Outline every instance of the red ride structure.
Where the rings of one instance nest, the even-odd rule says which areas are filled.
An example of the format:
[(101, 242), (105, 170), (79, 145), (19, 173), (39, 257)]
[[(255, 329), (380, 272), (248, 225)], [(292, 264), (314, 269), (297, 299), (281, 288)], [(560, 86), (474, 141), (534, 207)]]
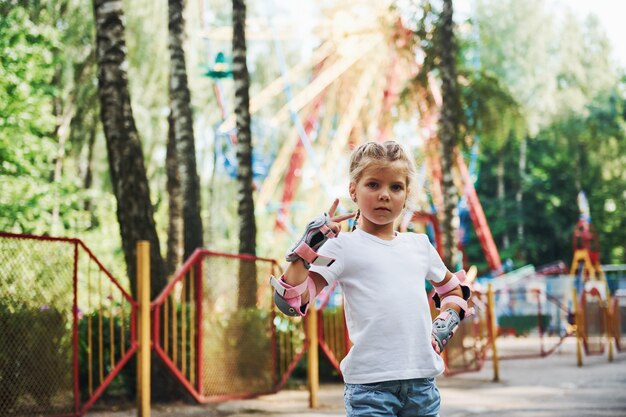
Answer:
[(580, 272), (585, 281), (590, 279), (594, 280), (598, 279), (605, 280), (604, 274), (600, 263), (599, 246), (599, 242), (597, 233), (592, 223), (588, 203), (584, 192), (581, 191), (577, 198), (580, 211), (579, 219), (574, 229), (572, 237), (573, 252), (574, 254), (569, 274), (574, 275)]

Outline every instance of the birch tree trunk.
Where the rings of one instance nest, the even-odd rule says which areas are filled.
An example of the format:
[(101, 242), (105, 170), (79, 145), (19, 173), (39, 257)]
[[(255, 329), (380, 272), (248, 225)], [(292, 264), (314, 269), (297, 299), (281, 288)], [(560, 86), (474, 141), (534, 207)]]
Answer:
[[(238, 213), (240, 221), (239, 240), (239, 253), (256, 255), (256, 226), (254, 214), (253, 185), (252, 156), (251, 119), (249, 108), (249, 75), (246, 60), (247, 55), (245, 34), (246, 8), (245, 0), (233, 0), (233, 35), (232, 39), (233, 59), (233, 73), (235, 92), (235, 105), (237, 136), (237, 155), (238, 167), (237, 171), (238, 191)], [(247, 308), (256, 306), (256, 293), (257, 289), (256, 276), (256, 268), (254, 263), (241, 262), (239, 274), (239, 295), (238, 304), (240, 308)]]
[(517, 237), (519, 244), (519, 251), (518, 256), (525, 261), (526, 255), (524, 224), (523, 195), (523, 192), (526, 174), (527, 146), (528, 137), (523, 135), (520, 145), (520, 157), (518, 167), (519, 184), (517, 189), (515, 198), (516, 202), (517, 216)]
[(110, 175), (113, 191), (117, 201), (117, 216), (120, 228), (122, 242), (132, 293), (136, 296), (136, 243), (140, 240), (150, 241), (151, 271), (151, 297), (155, 298), (166, 283), (158, 236), (156, 231), (153, 207), (150, 200), (150, 195), (141, 142), (134, 121), (128, 87), (127, 72), (127, 57), (123, 17), (122, 2), (115, 0), (94, 0), (94, 8), (96, 24), (96, 49), (98, 69), (98, 92), (100, 103), (101, 118), (105, 135), (108, 154)]
[(454, 29), (452, 0), (444, 0), (442, 12), (440, 19), (437, 48), (440, 59), (440, 73), (442, 81), (442, 95), (443, 99), (441, 111), (439, 133), (441, 144), (442, 180), (444, 210), (442, 227), (443, 237), (443, 254), (444, 262), (452, 269), (455, 265), (457, 230), (459, 222), (458, 215), (458, 191), (453, 180), (453, 166), (455, 147), (458, 141), (458, 122), (459, 96), (457, 82), (456, 66), (455, 62), (457, 49), (454, 37)]
[(174, 123), (170, 113), (169, 122), (168, 140), (166, 151), (166, 166), (168, 202), (168, 233), (167, 240), (166, 273), (168, 276), (174, 273), (182, 264), (184, 260), (184, 254), (183, 229), (184, 225), (183, 214), (183, 202), (180, 178), (180, 173), (176, 148), (176, 142), (174, 132)]
[(203, 246), (203, 228), (201, 218), (200, 187), (196, 161), (194, 132), (193, 127), (193, 118), (183, 45), (184, 35), (184, 0), (168, 0), (170, 69), (170, 83), (169, 87), (171, 115), (170, 122), (173, 126), (183, 199), (184, 254), (185, 260), (192, 254), (194, 250)]

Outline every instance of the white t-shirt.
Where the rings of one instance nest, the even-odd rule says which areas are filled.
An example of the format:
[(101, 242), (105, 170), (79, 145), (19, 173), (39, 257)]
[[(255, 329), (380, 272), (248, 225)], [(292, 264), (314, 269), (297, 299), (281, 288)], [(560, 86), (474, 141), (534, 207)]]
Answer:
[(442, 373), (444, 369), (443, 361), (431, 346), (432, 321), (425, 286), (426, 278), (436, 283), (444, 280), (447, 269), (426, 235), (413, 233), (397, 233), (394, 239), (387, 241), (357, 229), (353, 232), (342, 232), (336, 239), (330, 239), (318, 250), (319, 254), (335, 258), (335, 262), (330, 267), (312, 266), (310, 270), (321, 274), (329, 284), (338, 281), (343, 292), (345, 312), (349, 335), (353, 345), (347, 356), (343, 359), (340, 366), (345, 382), (358, 384), (407, 379), (433, 377)]

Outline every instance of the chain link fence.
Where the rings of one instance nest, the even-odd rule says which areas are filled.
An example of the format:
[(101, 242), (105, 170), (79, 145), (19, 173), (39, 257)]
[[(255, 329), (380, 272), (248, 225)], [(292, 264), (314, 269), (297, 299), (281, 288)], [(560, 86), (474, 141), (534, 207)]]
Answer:
[(322, 290), (316, 299), (316, 309), (318, 328), (318, 341), (319, 347), (323, 355), (338, 374), (341, 375), (340, 366), (340, 362), (344, 359), (351, 347), (351, 342), (348, 333), (343, 304), (343, 294), (338, 284), (336, 283), (331, 286), (326, 287)]
[[(117, 375), (132, 353), (134, 308), (128, 294), (98, 261), (83, 243), (75, 239), (64, 239), (0, 233), (0, 416), (42, 415), (79, 415), (95, 402), (107, 386), (116, 380), (116, 385), (122, 387), (126, 384)], [(133, 382), (126, 381), (127, 386)]]
[(0, 416), (43, 414), (70, 414), (74, 412), (73, 359), (73, 299), (74, 263), (76, 246), (73, 242), (45, 240), (22, 239), (0, 234), (0, 325)]
[(275, 313), (272, 298), (272, 289), (268, 284), (270, 275), (279, 275), (279, 266), (274, 260), (242, 255), (234, 255), (198, 250), (180, 270), (161, 294), (153, 303), (153, 318), (157, 323), (154, 337), (157, 353), (183, 385), (201, 402), (207, 402), (246, 397), (277, 391), (284, 384), (305, 350), (305, 339), (302, 320), (294, 320)]
[[(489, 305), (487, 295), (483, 292), (475, 291), (472, 293), (471, 304), (475, 309), (475, 315), (467, 318), (462, 321), (454, 336), (450, 341), (443, 353), (446, 366), (446, 375), (453, 375), (458, 373), (479, 371), (483, 366), (491, 347), (490, 340), (490, 324)], [(434, 318), (438, 314), (433, 305), (432, 314)]]
[[(126, 366), (137, 350), (136, 320), (137, 304), (130, 295), (128, 281), (118, 282), (80, 240), (17, 235), (0, 232), (0, 416), (45, 415), (82, 415), (99, 400), (111, 399), (129, 401), (135, 397), (136, 378), (134, 366)], [(152, 304), (152, 339), (156, 353), (198, 401), (207, 402), (249, 397), (277, 391), (283, 387), (309, 346), (301, 318), (288, 317), (276, 311), (268, 278), (281, 272), (276, 260), (197, 250)], [(493, 307), (479, 287), (472, 298), (477, 314), (463, 321), (444, 353), (447, 375), (480, 370), (488, 358), (493, 338), (498, 336), (499, 359), (549, 355), (575, 330), (572, 308), (575, 304), (580, 308), (578, 328), (587, 354), (598, 354), (604, 351), (611, 330), (618, 349), (622, 351), (626, 306), (623, 294), (615, 295), (611, 308), (599, 291), (584, 291), (579, 300), (571, 300), (574, 278), (532, 276), (513, 285), (505, 281), (496, 289)], [(320, 347), (336, 370), (350, 348), (340, 290), (329, 287), (318, 297), (319, 339)], [(500, 335), (492, 335), (490, 323), (495, 318)]]

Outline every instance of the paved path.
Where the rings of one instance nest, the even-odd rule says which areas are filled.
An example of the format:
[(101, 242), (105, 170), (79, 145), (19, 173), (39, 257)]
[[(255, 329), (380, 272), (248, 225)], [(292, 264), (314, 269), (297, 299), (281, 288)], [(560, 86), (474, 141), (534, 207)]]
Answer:
[[(539, 417), (575, 416), (586, 417), (626, 417), (626, 353), (615, 355), (612, 363), (608, 363), (607, 356), (584, 357), (584, 367), (577, 367), (573, 346), (565, 346), (561, 351), (546, 358), (500, 361), (500, 382), (493, 382), (493, 370), (491, 362), (487, 362), (480, 372), (437, 378), (442, 397), (441, 417), (497, 416), (516, 417), (526, 416)], [(341, 384), (322, 386), (319, 401), (321, 406), (319, 410), (308, 410), (308, 392), (283, 392), (253, 400), (237, 401), (222, 404), (217, 408), (223, 415), (231, 417), (249, 417), (261, 415), (267, 417), (288, 417), (305, 416), (312, 417), (331, 416), (336, 417), (345, 416), (343, 401), (343, 388)]]
[[(500, 382), (493, 382), (492, 362), (487, 362), (480, 372), (437, 378), (442, 397), (441, 417), (502, 417), (626, 417), (626, 353), (615, 354), (613, 362), (609, 363), (606, 354), (602, 356), (584, 357), (584, 367), (577, 368), (573, 340), (568, 340), (559, 351), (545, 358), (500, 361)], [(228, 402), (202, 406), (175, 405), (153, 407), (152, 416), (259, 417), (345, 417), (343, 402), (343, 384), (338, 384), (321, 385), (319, 397), (320, 408), (314, 410), (308, 409), (308, 393), (304, 391), (288, 390), (254, 399)], [(90, 416), (130, 417), (136, 415), (131, 411), (115, 413), (89, 413)]]

